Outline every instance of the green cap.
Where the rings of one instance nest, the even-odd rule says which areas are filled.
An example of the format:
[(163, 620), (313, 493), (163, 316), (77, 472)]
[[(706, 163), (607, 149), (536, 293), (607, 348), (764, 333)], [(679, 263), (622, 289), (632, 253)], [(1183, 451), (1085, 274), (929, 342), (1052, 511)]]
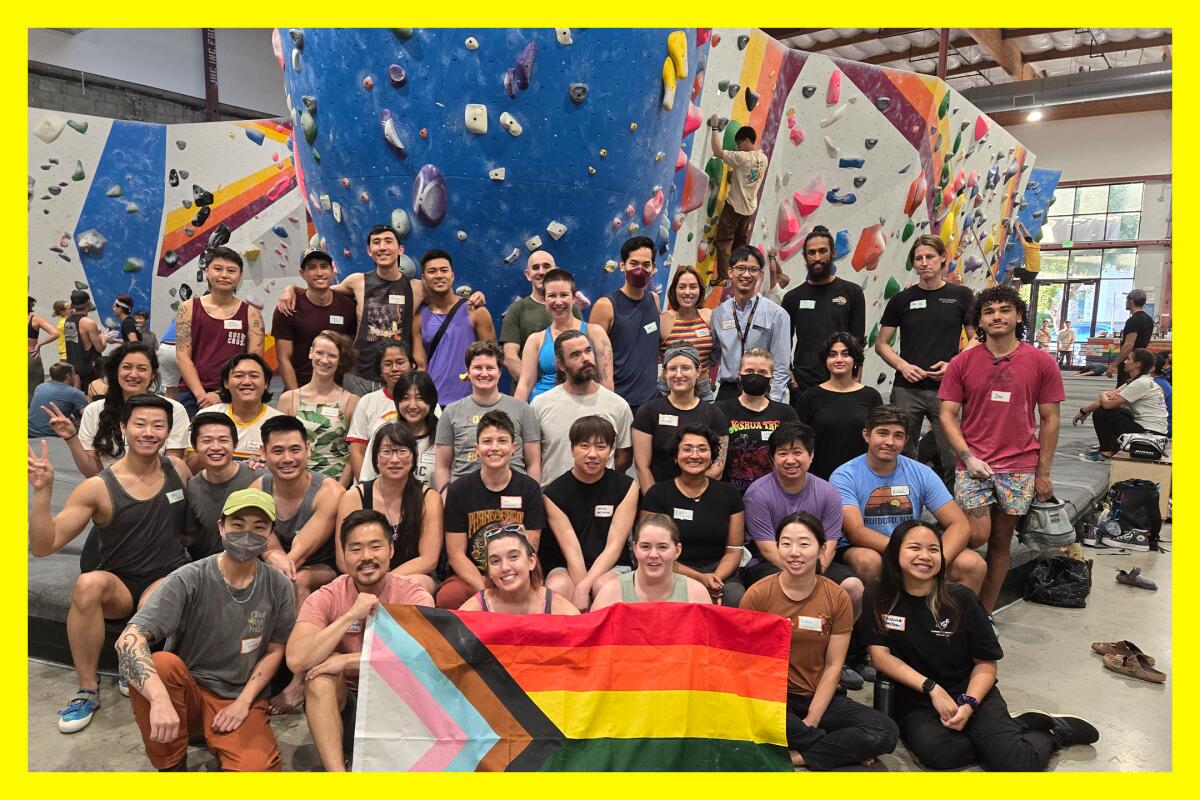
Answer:
[(246, 508), (257, 508), (264, 512), (272, 522), (276, 519), (275, 503), (271, 495), (259, 489), (245, 488), (232, 493), (227, 497), (222, 510), (224, 517)]

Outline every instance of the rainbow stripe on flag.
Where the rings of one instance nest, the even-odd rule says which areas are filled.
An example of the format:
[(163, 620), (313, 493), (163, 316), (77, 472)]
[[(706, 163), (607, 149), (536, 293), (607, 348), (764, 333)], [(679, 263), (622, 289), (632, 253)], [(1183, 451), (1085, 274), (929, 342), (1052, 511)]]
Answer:
[(364, 771), (791, 771), (785, 736), (786, 688), (790, 631), (787, 619), (759, 613), (690, 603), (621, 604), (579, 616), (517, 616), (480, 612), (456, 612), (411, 606), (388, 606), (378, 609), (368, 628), (361, 663), (353, 770)]

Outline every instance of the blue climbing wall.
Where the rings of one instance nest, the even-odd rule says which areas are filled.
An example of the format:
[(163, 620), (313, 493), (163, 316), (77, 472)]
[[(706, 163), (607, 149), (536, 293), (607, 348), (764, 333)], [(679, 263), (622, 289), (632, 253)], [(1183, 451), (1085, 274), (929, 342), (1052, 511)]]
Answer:
[[(620, 275), (605, 269), (629, 235), (649, 235), (666, 252), (676, 189), (675, 169), (695, 64), (677, 82), (672, 110), (663, 108), (663, 70), (669, 30), (643, 29), (416, 29), (277, 29), (275, 45), (295, 126), (295, 154), (302, 188), (318, 233), (344, 273), (373, 269), (364, 247), (370, 226), (395, 220), (410, 230), (401, 240), (413, 261), (430, 247), (441, 247), (454, 255), (458, 284), (485, 291), (495, 314), (529, 288), (522, 272), (534, 238), (576, 275), (580, 290), (592, 299), (621, 285)], [(486, 105), (487, 133), (469, 132), (465, 117), (467, 104)], [(500, 121), (506, 111), (521, 125), (521, 135), (513, 136)], [(569, 94), (570, 84), (584, 84), (587, 96), (577, 103)], [(695, 31), (685, 31), (689, 61), (693, 58)], [(503, 181), (488, 177), (495, 169), (504, 169)], [(646, 206), (659, 190), (663, 201)], [(444, 190), (444, 213), (437, 195)], [(512, 91), (504, 84), (509, 69)]]
[[(1061, 175), (1061, 171), (1034, 167), (1031, 171), (1022, 199), (1018, 206), (1016, 217), (1036, 240), (1040, 241), (1042, 228), (1045, 222), (1047, 210), (1054, 201), (1054, 194)], [(1021, 245), (1018, 237), (1009, 237), (997, 268), (996, 280), (1001, 283), (1005, 282), (1013, 269), (1024, 266), (1024, 249)]]

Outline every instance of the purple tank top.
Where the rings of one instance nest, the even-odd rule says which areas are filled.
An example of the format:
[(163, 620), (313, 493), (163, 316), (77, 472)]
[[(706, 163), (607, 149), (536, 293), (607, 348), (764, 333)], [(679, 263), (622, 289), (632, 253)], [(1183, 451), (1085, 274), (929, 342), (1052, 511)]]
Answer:
[[(458, 309), (448, 324), (433, 355), (429, 359), (427, 370), (437, 389), (439, 403), (443, 407), (470, 394), (471, 386), (469, 382), (460, 380), (459, 376), (465, 372), (464, 355), (467, 347), (476, 340), (476, 334), (472, 324), (469, 309), (465, 307), (466, 301), (460, 301), (464, 306)], [(421, 334), (427, 357), (432, 342), (447, 315), (434, 312), (426, 305), (421, 308)]]

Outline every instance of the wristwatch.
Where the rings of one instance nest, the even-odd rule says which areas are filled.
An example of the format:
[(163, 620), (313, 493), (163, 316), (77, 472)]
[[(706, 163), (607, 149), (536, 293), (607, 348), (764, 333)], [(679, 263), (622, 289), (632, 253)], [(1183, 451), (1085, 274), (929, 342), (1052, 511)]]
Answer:
[(956, 702), (960, 705), (969, 705), (974, 712), (978, 709), (979, 701), (974, 697), (968, 694), (964, 693), (957, 697)]
[(935, 680), (931, 678), (926, 678), (921, 687), (922, 694), (928, 694), (932, 692), (933, 688), (935, 688), (937, 684)]

